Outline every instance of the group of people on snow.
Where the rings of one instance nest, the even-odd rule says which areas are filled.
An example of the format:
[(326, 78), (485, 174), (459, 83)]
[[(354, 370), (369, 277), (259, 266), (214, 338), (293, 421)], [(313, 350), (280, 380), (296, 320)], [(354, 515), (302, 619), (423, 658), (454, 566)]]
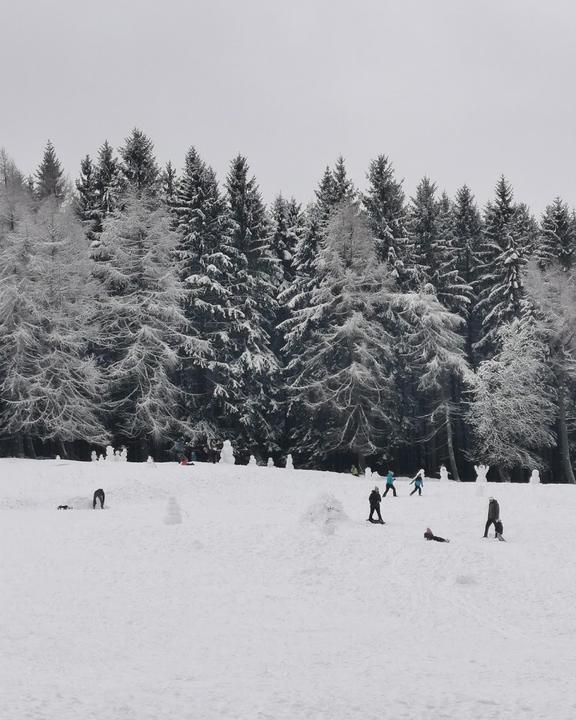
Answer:
[[(387, 496), (389, 491), (392, 490), (393, 496), (397, 497), (397, 491), (394, 483), (395, 477), (393, 472), (389, 470), (386, 477), (386, 484), (384, 493), (381, 495), (378, 486), (375, 486), (369, 497), (370, 507), (370, 514), (368, 520), (383, 523), (380, 512), (380, 505), (382, 498)], [(415, 485), (414, 490), (409, 494), (412, 495), (417, 492), (421, 497), (425, 474), (422, 468), (409, 483)], [(372, 520), (375, 512), (378, 517), (378, 521)]]
[[(393, 496), (396, 497), (397, 493), (394, 483), (395, 478), (392, 471), (388, 471), (386, 478), (386, 487), (385, 491), (382, 495), (376, 485), (369, 495), (370, 514), (367, 520), (372, 523), (385, 524), (381, 514), (380, 507), (383, 497), (386, 497), (389, 491), (393, 490)], [(500, 509), (499, 504), (495, 498), (491, 497), (489, 499), (488, 514), (483, 537), (487, 539), (489, 529), (493, 524), (495, 532), (495, 537), (500, 541), (505, 541), (503, 534), (503, 525), (500, 515)], [(421, 497), (425, 474), (422, 468), (410, 482), (415, 486), (410, 495), (411, 496), (417, 492)], [(451, 540), (435, 535), (430, 528), (426, 528), (424, 535), (425, 540), (440, 542), (449, 542)]]

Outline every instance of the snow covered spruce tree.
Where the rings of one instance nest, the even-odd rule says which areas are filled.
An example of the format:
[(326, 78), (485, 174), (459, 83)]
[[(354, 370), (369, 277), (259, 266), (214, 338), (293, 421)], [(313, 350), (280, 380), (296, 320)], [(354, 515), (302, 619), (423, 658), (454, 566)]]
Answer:
[(541, 268), (546, 269), (550, 267), (558, 266), (567, 271), (573, 267), (576, 254), (576, 230), (567, 205), (560, 198), (556, 198), (553, 203), (547, 206), (542, 218), (539, 238), (537, 242), (534, 254)]
[(352, 202), (344, 201), (332, 215), (325, 230), (315, 267), (319, 284), (310, 292), (310, 304), (295, 311), (295, 322), (288, 336), (289, 343), (295, 336), (301, 344), (301, 354), (291, 360), (295, 376), (288, 391), (293, 395), (293, 411), (307, 420), (293, 428), (292, 448), (311, 465), (334, 455), (352, 455), (363, 469), (366, 456), (385, 453), (394, 437), (393, 387), (391, 341), (380, 320), (382, 308), (388, 300), (385, 266), (377, 262), (373, 238), (366, 215)]
[(94, 166), (89, 154), (81, 161), (80, 172), (80, 176), (76, 183), (76, 189), (77, 193), (75, 207), (76, 213), (84, 228), (87, 238), (91, 245), (96, 241), (97, 233), (101, 230), (100, 209), (100, 204), (96, 184), (96, 175)]
[(276, 278), (280, 268), (271, 253), (271, 225), (254, 176), (248, 179), (249, 167), (245, 158), (239, 154), (232, 162), (226, 181), (227, 196), (231, 222), (231, 243), (237, 254), (239, 262), (233, 287), (233, 305), (242, 312), (243, 320), (234, 329), (231, 339), (235, 348), (234, 373), (238, 386), (236, 416), (238, 420), (236, 435), (238, 446), (243, 454), (268, 454), (278, 449), (277, 439), (281, 431), (279, 427), (280, 409), (280, 368), (271, 346), (272, 335), (277, 321)]
[(511, 471), (516, 468), (529, 469), (543, 466), (540, 450), (556, 445), (553, 427), (556, 414), (552, 378), (546, 363), (546, 348), (532, 321), (515, 321), (500, 328), (501, 348), (495, 358), (482, 362), (475, 375), (468, 377), (473, 394), (467, 418), (474, 435), (474, 458), (498, 469), (501, 480), (509, 480)]
[(51, 197), (55, 198), (59, 202), (63, 202), (66, 192), (66, 184), (63, 175), (63, 170), (59, 160), (56, 155), (55, 149), (51, 141), (48, 141), (44, 153), (43, 159), (36, 173), (36, 197), (41, 200)]
[(118, 162), (109, 143), (106, 140), (99, 150), (97, 164), (93, 163), (88, 155), (82, 162), (80, 176), (76, 183), (76, 212), (82, 223), (89, 241), (93, 260), (102, 261), (106, 259), (102, 254), (100, 239), (103, 220), (119, 206), (121, 196), (125, 188)]
[(174, 200), (178, 184), (178, 179), (176, 171), (170, 160), (160, 174), (160, 196), (163, 202), (168, 206), (170, 206)]
[(407, 240), (405, 198), (401, 182), (396, 180), (393, 167), (388, 158), (380, 154), (376, 159), (371, 161), (367, 177), (369, 184), (367, 192), (362, 195), (362, 202), (367, 211), (371, 229), (375, 239), (377, 255), (381, 261), (389, 261), (391, 256), (400, 260), (403, 256), (404, 247)]
[(234, 374), (235, 346), (232, 338), (240, 336), (244, 314), (235, 304), (236, 298), (233, 292), (237, 271), (241, 264), (240, 254), (232, 244), (231, 224), (225, 199), (221, 195), (213, 170), (204, 163), (194, 148), (190, 148), (186, 156), (183, 173), (171, 205), (175, 228), (179, 238), (176, 250), (178, 276), (183, 286), (182, 305), (188, 324), (187, 333), (198, 341), (192, 346), (181, 347), (182, 365), (179, 375), (184, 394), (183, 405), (193, 444), (212, 447), (233, 434), (239, 421), (242, 402), (239, 383)]
[(482, 234), (483, 238), (476, 289), (478, 299), (476, 310), (481, 319), (480, 338), (476, 346), (481, 356), (488, 357), (499, 349), (500, 339), (499, 330), (503, 325), (521, 317), (524, 311), (524, 290), (522, 280), (522, 269), (526, 260), (526, 238), (521, 235), (516, 219), (516, 211), (513, 201), (512, 188), (503, 176), (497, 184), (495, 201), (487, 206)]
[(59, 452), (67, 454), (67, 444), (77, 440), (104, 445), (108, 438), (101, 420), (103, 385), (99, 370), (89, 352), (99, 328), (93, 313), (94, 287), (91, 278), (87, 240), (69, 208), (59, 207), (57, 197), (51, 196), (42, 202), (36, 213), (31, 213), (21, 220), (5, 245), (0, 248), (0, 353), (2, 410), (0, 414), (2, 433), (14, 437), (21, 445), (27, 440), (27, 451), (33, 453), (33, 441), (54, 442)]
[(159, 186), (160, 172), (154, 156), (154, 146), (151, 140), (138, 128), (134, 128), (132, 132), (125, 140), (124, 144), (119, 151), (122, 159), (121, 170), (125, 181), (131, 189), (137, 192), (145, 191), (149, 193), (158, 192)]
[(428, 464), (433, 467), (437, 465), (435, 454), (438, 436), (444, 441), (443, 446), (449, 460), (453, 479), (460, 480), (454, 448), (454, 415), (458, 408), (459, 391), (457, 386), (469, 373), (464, 348), (464, 341), (461, 331), (464, 321), (462, 317), (447, 310), (440, 302), (432, 285), (427, 282), (420, 291), (393, 295), (393, 304), (399, 314), (402, 358), (416, 379), (419, 405), (424, 411), (424, 419), (428, 420), (430, 428), (421, 439), (430, 442)]
[(476, 286), (478, 275), (479, 256), (482, 225), (480, 215), (474, 202), (474, 197), (468, 187), (465, 185), (457, 191), (453, 208), (452, 223), (452, 245), (459, 275), (464, 283), (469, 289), (470, 302), (465, 316), (466, 322), (466, 351), (468, 360), (472, 366), (476, 366), (474, 347), (479, 338), (480, 324), (476, 311)]
[(123, 200), (123, 209), (115, 211), (105, 219), (101, 239), (107, 259), (100, 267), (105, 292), (99, 314), (107, 333), (107, 346), (104, 360), (113, 408), (113, 426), (115, 433), (123, 438), (137, 440), (142, 458), (148, 453), (147, 438), (157, 445), (186, 430), (187, 426), (182, 419), (182, 393), (175, 381), (179, 363), (178, 348), (185, 346), (190, 353), (198, 342), (185, 334), (186, 319), (181, 310), (182, 289), (173, 262), (173, 255), (179, 237), (171, 231), (169, 215), (158, 199), (145, 192), (129, 190)]

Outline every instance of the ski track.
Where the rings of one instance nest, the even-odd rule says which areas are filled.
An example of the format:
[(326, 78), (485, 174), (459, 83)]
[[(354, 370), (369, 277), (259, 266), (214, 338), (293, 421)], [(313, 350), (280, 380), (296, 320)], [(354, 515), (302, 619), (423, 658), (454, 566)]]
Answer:
[[(366, 523), (368, 491), (375, 481), (329, 473), (197, 464), (192, 468), (164, 465), (1, 460), (0, 465), (2, 643), (0, 717), (15, 720), (171, 720), (175, 719), (318, 720), (393, 719), (572, 720), (576, 715), (574, 672), (576, 634), (573, 487), (490, 485), (480, 498), (474, 485), (426, 482), (423, 497), (409, 497), (407, 483), (398, 481), (399, 497), (382, 500), (383, 526)], [(322, 525), (302, 519), (309, 505), (326, 491), (342, 501), (347, 517), (328, 535)], [(508, 543), (482, 539), (488, 493), (499, 497)], [(181, 525), (163, 524), (169, 496), (176, 497), (184, 519)], [(107, 511), (91, 511), (92, 493), (98, 486), (106, 489)], [(423, 541), (425, 527), (452, 539), (450, 545)], [(61, 503), (74, 504), (74, 511), (56, 511)]]

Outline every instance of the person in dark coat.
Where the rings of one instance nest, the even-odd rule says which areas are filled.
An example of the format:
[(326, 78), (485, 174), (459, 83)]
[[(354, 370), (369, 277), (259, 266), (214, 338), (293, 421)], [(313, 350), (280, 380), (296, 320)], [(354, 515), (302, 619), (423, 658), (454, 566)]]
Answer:
[(492, 497), (490, 497), (489, 500), (488, 514), (487, 521), (485, 527), (484, 538), (488, 538), (488, 531), (491, 525), (495, 525), (497, 520), (499, 519), (500, 513), (499, 503)]
[[(381, 500), (382, 498), (380, 494), (379, 488), (376, 486), (370, 494), (369, 498), (370, 508), (370, 512), (368, 520), (371, 522), (378, 522), (384, 525), (384, 522), (381, 516), (380, 507)], [(377, 521), (373, 519), (374, 512), (376, 512), (378, 519)]]
[(97, 500), (99, 500), (101, 507), (102, 510), (104, 506), (105, 496), (103, 489), (98, 489), (94, 492), (93, 501), (93, 509), (97, 508), (96, 507)]
[(450, 540), (439, 536), (435, 536), (431, 530), (430, 528), (427, 528), (424, 534), (425, 539), (430, 541), (443, 542), (450, 542)]

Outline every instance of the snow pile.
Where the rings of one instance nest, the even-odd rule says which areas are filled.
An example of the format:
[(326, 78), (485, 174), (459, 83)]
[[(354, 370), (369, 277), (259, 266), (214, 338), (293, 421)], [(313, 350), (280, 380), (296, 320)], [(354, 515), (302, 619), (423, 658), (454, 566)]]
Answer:
[(182, 523), (181, 511), (177, 501), (172, 495), (169, 499), (167, 508), (166, 515), (164, 522), (169, 525)]
[(326, 493), (321, 495), (312, 503), (303, 517), (303, 521), (317, 527), (323, 532), (328, 535), (334, 534), (337, 526), (348, 522), (349, 518), (344, 511), (342, 502), (332, 495)]

